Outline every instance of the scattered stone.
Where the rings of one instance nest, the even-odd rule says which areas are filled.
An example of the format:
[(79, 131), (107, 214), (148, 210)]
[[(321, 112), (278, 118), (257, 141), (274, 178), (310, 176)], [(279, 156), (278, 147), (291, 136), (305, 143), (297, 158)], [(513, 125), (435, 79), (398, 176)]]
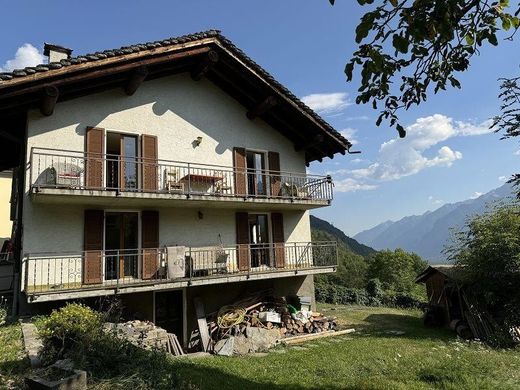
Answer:
[(307, 347), (299, 346), (293, 346), (290, 348), (294, 350), (301, 351), (308, 350), (308, 348)]
[(41, 362), (38, 355), (43, 346), (42, 342), (38, 335), (38, 331), (33, 323), (22, 321), (20, 321), (23, 336), (24, 344), (25, 351), (30, 360), (31, 368), (37, 368), (41, 366)]
[(405, 333), (404, 331), (400, 330), (388, 330), (384, 332), (385, 334), (394, 335), (404, 335)]
[(105, 330), (115, 332), (117, 336), (125, 339), (137, 346), (146, 349), (156, 349), (167, 350), (168, 340), (168, 334), (166, 330), (155, 325), (152, 322), (135, 320), (122, 323), (105, 323)]
[(217, 355), (224, 356), (232, 356), (233, 354), (235, 342), (235, 337), (230, 337), (228, 338), (219, 340), (215, 345), (214, 347), (214, 351)]

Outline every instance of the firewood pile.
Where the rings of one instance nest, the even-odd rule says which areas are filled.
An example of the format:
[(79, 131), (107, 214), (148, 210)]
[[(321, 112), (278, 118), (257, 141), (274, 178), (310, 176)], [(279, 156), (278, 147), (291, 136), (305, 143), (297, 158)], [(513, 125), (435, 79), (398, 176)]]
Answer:
[(244, 335), (248, 327), (254, 327), (268, 329), (278, 329), (281, 337), (288, 337), (296, 335), (325, 332), (339, 329), (335, 317), (326, 317), (319, 313), (299, 309), (288, 303), (284, 297), (274, 297), (272, 290), (265, 290), (246, 297), (230, 305), (224, 306), (219, 310), (206, 316), (210, 337), (213, 343), (226, 337)]

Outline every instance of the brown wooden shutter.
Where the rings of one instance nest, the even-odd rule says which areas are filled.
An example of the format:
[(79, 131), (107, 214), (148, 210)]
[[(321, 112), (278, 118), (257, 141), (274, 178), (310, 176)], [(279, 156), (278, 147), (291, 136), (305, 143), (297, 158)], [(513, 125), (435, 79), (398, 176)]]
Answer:
[(141, 135), (141, 156), (143, 164), (142, 165), (142, 187), (143, 191), (154, 192), (158, 191), (158, 144), (156, 136), (146, 135)]
[(238, 249), (237, 255), (238, 257), (238, 267), (240, 271), (249, 271), (250, 255), (249, 246), (250, 242), (249, 238), (248, 217), (248, 212), (236, 212), (236, 238)]
[(85, 210), (84, 217), (84, 250), (85, 252), (83, 268), (83, 284), (95, 284), (102, 283), (102, 256), (103, 244), (104, 222), (104, 210)]
[(271, 213), (271, 218), (272, 234), (274, 246), (275, 264), (276, 268), (285, 268), (285, 241), (283, 223), (283, 213)]
[(268, 151), (268, 159), (270, 179), (271, 191), (271, 196), (276, 197), (280, 196), (281, 185), (280, 168), (280, 156), (278, 152)]
[(235, 172), (234, 177), (234, 186), (236, 195), (247, 195), (247, 177), (246, 173), (247, 171), (246, 156), (246, 152), (245, 148), (241, 148), (235, 147), (233, 153), (233, 164)]
[(141, 215), (142, 237), (143, 258), (142, 275), (142, 279), (150, 279), (156, 277), (159, 267), (159, 255), (158, 251), (159, 243), (159, 213), (156, 211), (142, 211)]
[(104, 149), (105, 133), (103, 128), (88, 127), (86, 133), (86, 171), (85, 175), (86, 179), (86, 188), (100, 189), (103, 187), (104, 155)]

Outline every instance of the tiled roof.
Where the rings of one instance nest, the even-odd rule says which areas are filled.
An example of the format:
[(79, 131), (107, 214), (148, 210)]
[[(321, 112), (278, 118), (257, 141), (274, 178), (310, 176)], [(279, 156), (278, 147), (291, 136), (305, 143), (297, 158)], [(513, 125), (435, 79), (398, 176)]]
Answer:
[(81, 55), (62, 60), (58, 62), (53, 62), (20, 69), (16, 69), (11, 72), (0, 73), (0, 86), (9, 84), (10, 80), (22, 78), (36, 73), (51, 72), (54, 70), (70, 67), (88, 62), (93, 62), (108, 58), (144, 51), (167, 46), (186, 43), (204, 39), (205, 38), (215, 38), (219, 40), (223, 46), (232, 52), (282, 94), (292, 101), (303, 111), (310, 115), (324, 128), (340, 141), (348, 147), (351, 143), (338, 132), (322, 118), (285, 87), (281, 84), (271, 75), (236, 46), (231, 41), (221, 34), (219, 30), (209, 30), (207, 31), (170, 38), (159, 41), (149, 42), (126, 46), (116, 49), (111, 49), (93, 53)]

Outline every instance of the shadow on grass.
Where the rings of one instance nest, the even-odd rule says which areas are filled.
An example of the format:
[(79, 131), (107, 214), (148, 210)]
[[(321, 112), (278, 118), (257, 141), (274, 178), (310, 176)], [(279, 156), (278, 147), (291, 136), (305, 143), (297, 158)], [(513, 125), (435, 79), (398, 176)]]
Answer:
[(433, 327), (426, 327), (423, 323), (422, 319), (412, 315), (408, 315), (385, 313), (368, 315), (364, 320), (367, 324), (365, 325), (361, 324), (356, 327), (363, 333), (367, 333), (372, 336), (381, 337), (400, 337), (418, 339), (424, 339), (448, 341), (456, 338), (455, 334), (448, 329)]
[[(179, 359), (174, 364), (175, 369), (179, 374), (181, 389), (190, 389), (194, 388), (202, 390), (223, 389), (254, 389), (263, 390), (267, 389), (282, 390), (299, 390), (308, 389), (312, 387), (297, 384), (298, 380), (297, 373), (292, 373), (288, 371), (286, 375), (293, 383), (289, 384), (287, 382), (280, 384), (275, 383), (277, 377), (270, 377), (269, 374), (261, 376), (266, 380), (253, 380), (229, 373), (214, 367), (201, 367), (192, 362), (182, 361)], [(342, 389), (359, 389), (359, 387), (347, 386), (339, 384), (336, 386), (331, 386), (327, 385), (327, 389), (337, 390)], [(319, 388), (319, 378), (316, 378), (316, 384), (311, 388)]]
[(6, 386), (5, 388), (23, 388), (23, 383), (24, 377), (30, 373), (30, 364), (28, 358), (21, 358), (17, 360), (9, 360), (0, 362), (0, 389), (4, 388), (1, 386)]

